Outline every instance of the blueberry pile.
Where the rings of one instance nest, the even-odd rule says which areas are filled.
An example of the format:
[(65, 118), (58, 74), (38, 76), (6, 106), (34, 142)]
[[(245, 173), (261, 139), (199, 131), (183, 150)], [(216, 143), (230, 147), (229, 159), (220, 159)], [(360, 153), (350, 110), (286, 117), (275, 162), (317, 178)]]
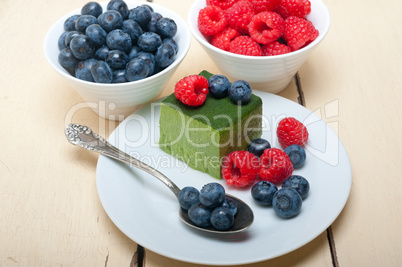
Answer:
[(174, 20), (164, 17), (160, 13), (156, 12), (148, 5), (143, 5), (130, 9), (123, 0), (111, 0), (108, 4), (105, 12), (100, 4), (96, 2), (89, 2), (81, 8), (81, 14), (77, 14), (70, 17), (64, 22), (64, 31), (58, 39), (58, 46), (59, 50), (58, 61), (60, 65), (76, 78), (91, 82), (102, 83), (121, 83), (135, 81), (148, 77), (161, 71), (167, 67), (174, 61), (178, 51), (177, 43), (173, 38), (177, 32), (177, 26)]
[(188, 211), (188, 215), (191, 221), (196, 225), (200, 227), (207, 227), (212, 225), (214, 228), (220, 231), (224, 231), (230, 229), (234, 223), (235, 217), (237, 210), (236, 204), (231, 199), (226, 196), (224, 187), (218, 183), (208, 183), (199, 191), (193, 187), (184, 187), (179, 194), (179, 204), (183, 209)]
[[(302, 200), (306, 198), (310, 189), (309, 181), (300, 175), (292, 175), (284, 180), (282, 183), (282, 187), (278, 189), (278, 188), (275, 184), (268, 181), (260, 181), (253, 186), (251, 190), (251, 194), (254, 200), (259, 204), (265, 206), (272, 206), (277, 215), (283, 218), (290, 218), (299, 214), (302, 206)], [(303, 166), (306, 159), (306, 154), (304, 148), (298, 145), (290, 145), (285, 150), (285, 152), (289, 157), (295, 169)], [(270, 144), (267, 140), (260, 138), (252, 140), (248, 147), (248, 151), (259, 157), (263, 154), (264, 150), (271, 148)]]
[(253, 186), (251, 190), (251, 194), (253, 198), (258, 204), (266, 206), (272, 206), (277, 215), (283, 218), (290, 218), (295, 216), (299, 214), (301, 210), (302, 204), (302, 200), (307, 197), (310, 187), (308, 181), (304, 177), (297, 175), (292, 175), (284, 180), (282, 187), (278, 189), (276, 185), (268, 181), (261, 181), (257, 183)]

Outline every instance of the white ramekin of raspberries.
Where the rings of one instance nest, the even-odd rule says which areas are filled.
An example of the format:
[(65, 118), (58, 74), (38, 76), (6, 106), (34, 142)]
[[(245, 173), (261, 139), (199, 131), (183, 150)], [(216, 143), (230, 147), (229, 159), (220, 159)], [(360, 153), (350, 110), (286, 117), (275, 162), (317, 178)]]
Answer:
[(220, 70), (231, 78), (248, 80), (255, 89), (276, 93), (283, 90), (314, 48), (321, 42), (328, 32), (330, 24), (330, 16), (327, 8), (321, 0), (196, 0), (188, 15), (188, 23), (192, 33)]

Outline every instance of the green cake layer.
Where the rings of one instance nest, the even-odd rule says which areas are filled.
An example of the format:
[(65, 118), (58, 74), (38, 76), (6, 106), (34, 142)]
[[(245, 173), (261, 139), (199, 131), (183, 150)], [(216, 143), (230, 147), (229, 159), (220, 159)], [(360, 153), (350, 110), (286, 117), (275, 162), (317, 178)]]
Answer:
[(250, 141), (261, 136), (262, 132), (261, 124), (262, 118), (262, 99), (253, 94), (248, 104), (242, 106), (234, 104), (228, 97), (221, 99), (215, 99), (209, 94), (204, 104), (198, 107), (192, 107), (185, 105), (178, 100), (173, 93), (162, 101), (160, 112), (160, 136), (159, 145), (162, 150), (171, 155), (186, 163), (192, 168), (209, 174), (217, 179), (221, 178), (221, 160), (229, 153), (236, 150), (245, 150)]

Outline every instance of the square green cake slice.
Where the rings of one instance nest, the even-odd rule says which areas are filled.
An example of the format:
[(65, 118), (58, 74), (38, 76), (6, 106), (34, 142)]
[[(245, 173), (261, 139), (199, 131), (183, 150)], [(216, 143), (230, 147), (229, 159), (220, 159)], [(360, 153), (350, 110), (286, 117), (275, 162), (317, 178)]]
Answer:
[(173, 93), (162, 101), (160, 112), (160, 134), (159, 145), (162, 150), (169, 154), (186, 163), (192, 168), (209, 174), (217, 179), (221, 179), (221, 164), (224, 157), (230, 152), (238, 150), (246, 150), (248, 145), (252, 140), (261, 136), (262, 132), (261, 124), (262, 122), (262, 102), (261, 98), (253, 94), (248, 104), (243, 106), (234, 104), (228, 97), (221, 99), (216, 99), (209, 95), (203, 105), (198, 107), (190, 107), (181, 103)]

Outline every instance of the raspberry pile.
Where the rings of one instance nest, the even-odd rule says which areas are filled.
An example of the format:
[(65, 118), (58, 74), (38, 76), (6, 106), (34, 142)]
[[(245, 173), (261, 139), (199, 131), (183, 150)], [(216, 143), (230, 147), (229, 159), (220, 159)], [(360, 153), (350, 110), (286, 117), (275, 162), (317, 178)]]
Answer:
[(222, 176), (228, 185), (232, 185), (238, 187), (245, 187), (253, 184), (258, 177), (262, 180), (275, 184), (279, 184), (291, 176), (295, 168), (300, 168), (304, 163), (306, 156), (303, 147), (307, 141), (308, 137), (307, 128), (301, 122), (296, 119), (288, 116), (280, 121), (277, 128), (277, 133), (278, 141), (284, 150), (277, 148), (272, 148), (267, 140), (260, 138), (253, 140), (249, 145), (246, 151), (235, 151), (228, 154), (224, 159), (222, 165)]
[(309, 0), (206, 0), (207, 6), (199, 11), (198, 22), (198, 28), (203, 35), (207, 36), (213, 46), (232, 53), (251, 56), (271, 56), (285, 54), (302, 48), (308, 45), (318, 37), (319, 33), (312, 23), (306, 19), (307, 15), (311, 13), (311, 4)]

